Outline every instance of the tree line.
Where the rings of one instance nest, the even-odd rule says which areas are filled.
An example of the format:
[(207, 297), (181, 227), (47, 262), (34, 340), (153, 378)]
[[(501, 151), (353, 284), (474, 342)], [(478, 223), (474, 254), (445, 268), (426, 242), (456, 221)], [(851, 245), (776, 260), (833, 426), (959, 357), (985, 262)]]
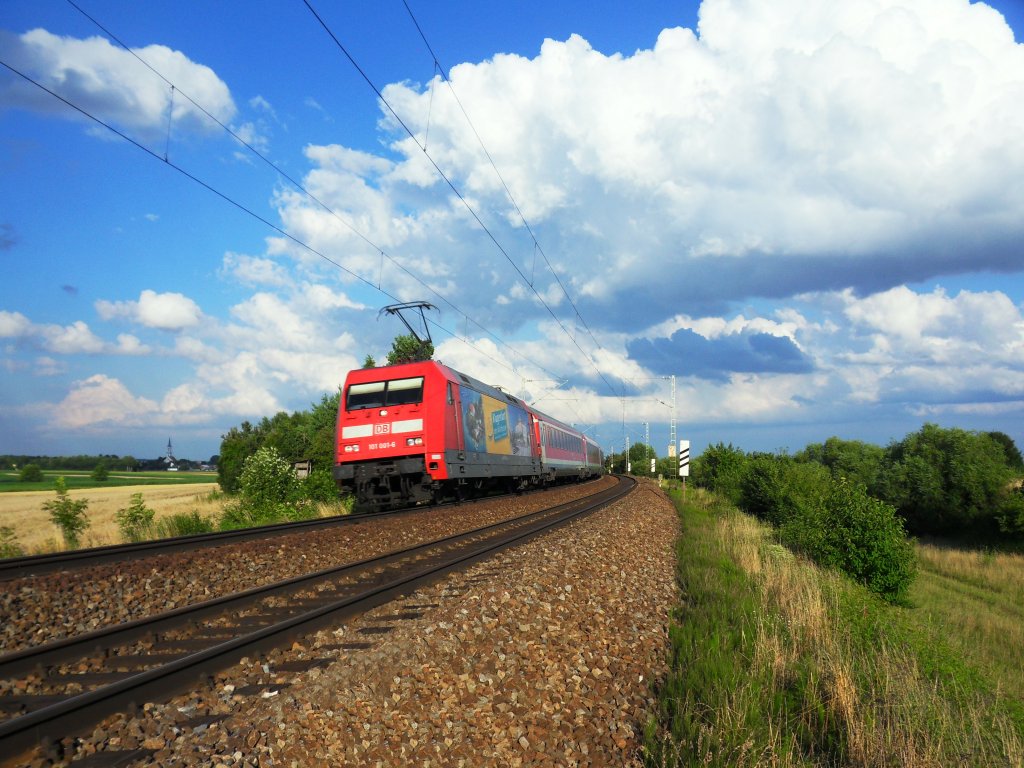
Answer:
[[(47, 471), (73, 470), (78, 471), (91, 471), (98, 467), (102, 466), (113, 472), (161, 471), (167, 468), (164, 457), (152, 459), (138, 459), (130, 455), (105, 454), (100, 455), (50, 456), (11, 455), (0, 455), (0, 470), (21, 470), (28, 466)], [(198, 470), (203, 466), (204, 462), (175, 458), (175, 466), (182, 471)], [(219, 456), (213, 455), (207, 463), (216, 464)]]
[(708, 448), (692, 462), (691, 473), (694, 483), (719, 493), (741, 509), (775, 526), (780, 543), (825, 567), (841, 571), (889, 601), (904, 602), (916, 572), (916, 553), (908, 533), (980, 538), (1024, 539), (1024, 495), (1020, 482), (1024, 464), (1012, 439), (1001, 433), (980, 433), (925, 424), (922, 429), (884, 447), (832, 437), (820, 444), (812, 444), (795, 454), (747, 452), (721, 442)]
[(786, 493), (798, 499), (839, 478), (864, 490), (868, 495), (892, 506), (911, 534), (962, 537), (990, 540), (1024, 539), (1024, 459), (1011, 438), (1003, 432), (977, 432), (929, 424), (886, 447), (832, 437), (822, 443), (811, 444), (795, 454), (748, 453), (722, 442), (708, 448), (692, 464), (693, 482), (725, 494), (731, 501), (756, 513), (767, 502), (757, 493)]
[[(614, 474), (624, 474), (628, 472), (636, 476), (654, 476), (661, 475), (666, 478), (675, 478), (678, 473), (678, 460), (674, 457), (659, 457), (653, 446), (640, 442), (630, 444), (628, 451), (613, 452), (605, 456), (606, 464)], [(652, 458), (655, 462), (653, 473), (651, 469), (651, 462)]]
[(71, 470), (90, 471), (100, 464), (116, 469), (137, 469), (140, 463), (134, 456), (119, 456), (115, 454), (100, 455), (46, 456), (12, 455), (0, 455), (0, 468), (7, 469), (20, 469), (29, 464), (33, 464), (43, 470)]

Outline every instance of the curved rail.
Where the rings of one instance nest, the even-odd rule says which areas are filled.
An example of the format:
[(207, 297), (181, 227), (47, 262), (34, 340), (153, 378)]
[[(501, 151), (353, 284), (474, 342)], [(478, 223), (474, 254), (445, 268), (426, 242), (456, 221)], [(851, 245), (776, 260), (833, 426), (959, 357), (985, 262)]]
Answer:
[[(196, 679), (233, 665), (242, 656), (289, 644), (292, 640), (385, 603), (505, 549), (616, 502), (636, 487), (633, 478), (619, 478), (619, 484), (596, 494), (561, 505), (373, 558), (313, 573), (0, 657), (0, 679), (14, 679), (34, 670), (46, 674), (41, 683), (52, 692), (33, 696), (0, 696), (0, 708), (19, 714), (0, 724), (0, 753), (14, 755), (53, 738), (87, 729), (107, 715), (146, 700), (163, 697), (193, 685)], [(100, 686), (77, 695), (54, 693), (62, 686), (76, 683), (84, 687), (100, 682)], [(61, 671), (68, 668), (91, 670), (82, 676)]]

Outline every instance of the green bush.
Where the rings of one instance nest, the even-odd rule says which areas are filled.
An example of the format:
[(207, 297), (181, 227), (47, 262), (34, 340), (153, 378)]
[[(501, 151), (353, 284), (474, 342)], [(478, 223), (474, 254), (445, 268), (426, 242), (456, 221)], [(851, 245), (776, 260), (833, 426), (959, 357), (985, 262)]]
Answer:
[(287, 502), (296, 495), (298, 488), (298, 479), (289, 463), (283, 459), (274, 447), (262, 447), (245, 460), (240, 479), (239, 496), (249, 505), (255, 507), (270, 507)]
[(998, 521), (1002, 532), (1019, 536), (1024, 535), (1024, 486), (1019, 486), (1009, 490), (999, 506)]
[(892, 603), (903, 601), (916, 573), (916, 557), (913, 545), (906, 535), (902, 520), (891, 505), (868, 495), (863, 487), (842, 479), (830, 482), (828, 492), (817, 502), (798, 505), (794, 513), (779, 529), (784, 544), (805, 554), (820, 565), (840, 570)]
[(105, 461), (100, 461), (94, 468), (90, 474), (90, 476), (94, 481), (103, 482), (107, 480), (109, 476), (109, 472)]
[(63, 476), (56, 478), (55, 487), (57, 498), (43, 504), (43, 510), (49, 512), (51, 521), (60, 528), (67, 547), (73, 549), (78, 547), (81, 533), (91, 524), (86, 516), (88, 500), (84, 499), (73, 500), (69, 496), (65, 479)]
[(748, 459), (739, 483), (739, 508), (778, 527), (795, 514), (798, 509), (820, 496), (828, 486), (830, 475), (824, 467), (813, 463), (799, 463), (787, 456), (760, 454)]
[(6, 526), (0, 526), (0, 558), (6, 558), (19, 557), (25, 555), (24, 550), (18, 542), (13, 528)]
[(44, 480), (44, 477), (40, 465), (33, 463), (28, 464), (24, 465), (19, 474), (19, 480), (22, 482), (40, 482)]
[(697, 459), (692, 462), (693, 481), (696, 485), (721, 494), (738, 506), (740, 498), (740, 486), (746, 470), (748, 460), (747, 456), (741, 449), (733, 447), (731, 443), (727, 446), (720, 442), (713, 446), (708, 446)]
[(312, 502), (329, 504), (338, 502), (340, 498), (339, 490), (330, 470), (326, 469), (316, 469), (300, 482), (300, 490), (304, 498)]
[(825, 466), (836, 479), (843, 477), (870, 488), (875, 485), (882, 468), (885, 451), (881, 447), (855, 440), (844, 440), (834, 436), (829, 438), (822, 444), (810, 444), (804, 449), (796, 454), (796, 460), (803, 462), (814, 462)]
[(245, 460), (239, 482), (239, 498), (226, 507), (220, 521), (220, 528), (229, 529), (262, 525), (288, 520), (310, 519), (317, 516), (316, 506), (303, 494), (303, 489), (290, 464), (282, 458), (275, 448), (264, 446)]
[(164, 538), (213, 532), (215, 526), (212, 519), (200, 515), (198, 511), (194, 510), (190, 513), (177, 513), (163, 518), (156, 523), (156, 530), (159, 537)]
[(123, 539), (129, 542), (138, 542), (147, 538), (152, 532), (152, 525), (155, 514), (154, 510), (146, 506), (143, 500), (143, 493), (132, 493), (130, 505), (126, 508), (119, 509), (114, 515), (117, 522)]

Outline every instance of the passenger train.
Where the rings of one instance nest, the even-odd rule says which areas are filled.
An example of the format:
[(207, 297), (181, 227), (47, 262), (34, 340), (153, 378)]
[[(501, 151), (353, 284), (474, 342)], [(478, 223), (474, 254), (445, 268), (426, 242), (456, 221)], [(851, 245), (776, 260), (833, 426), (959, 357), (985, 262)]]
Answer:
[(564, 480), (582, 480), (602, 474), (603, 455), (597, 444), (576, 429), (538, 411), (516, 397), (432, 360), (385, 367), (353, 370), (347, 376), (340, 401), (337, 425), (334, 477), (340, 488), (355, 495), (357, 511), (377, 511), (396, 507), (463, 498), (494, 490), (519, 491)]

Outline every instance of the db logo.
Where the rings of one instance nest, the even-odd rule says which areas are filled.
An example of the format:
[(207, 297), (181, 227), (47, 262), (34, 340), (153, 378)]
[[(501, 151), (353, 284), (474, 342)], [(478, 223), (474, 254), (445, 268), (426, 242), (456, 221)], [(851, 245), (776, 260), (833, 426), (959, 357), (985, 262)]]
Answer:
[(374, 434), (388, 434), (390, 431), (390, 424), (375, 424), (374, 427)]

